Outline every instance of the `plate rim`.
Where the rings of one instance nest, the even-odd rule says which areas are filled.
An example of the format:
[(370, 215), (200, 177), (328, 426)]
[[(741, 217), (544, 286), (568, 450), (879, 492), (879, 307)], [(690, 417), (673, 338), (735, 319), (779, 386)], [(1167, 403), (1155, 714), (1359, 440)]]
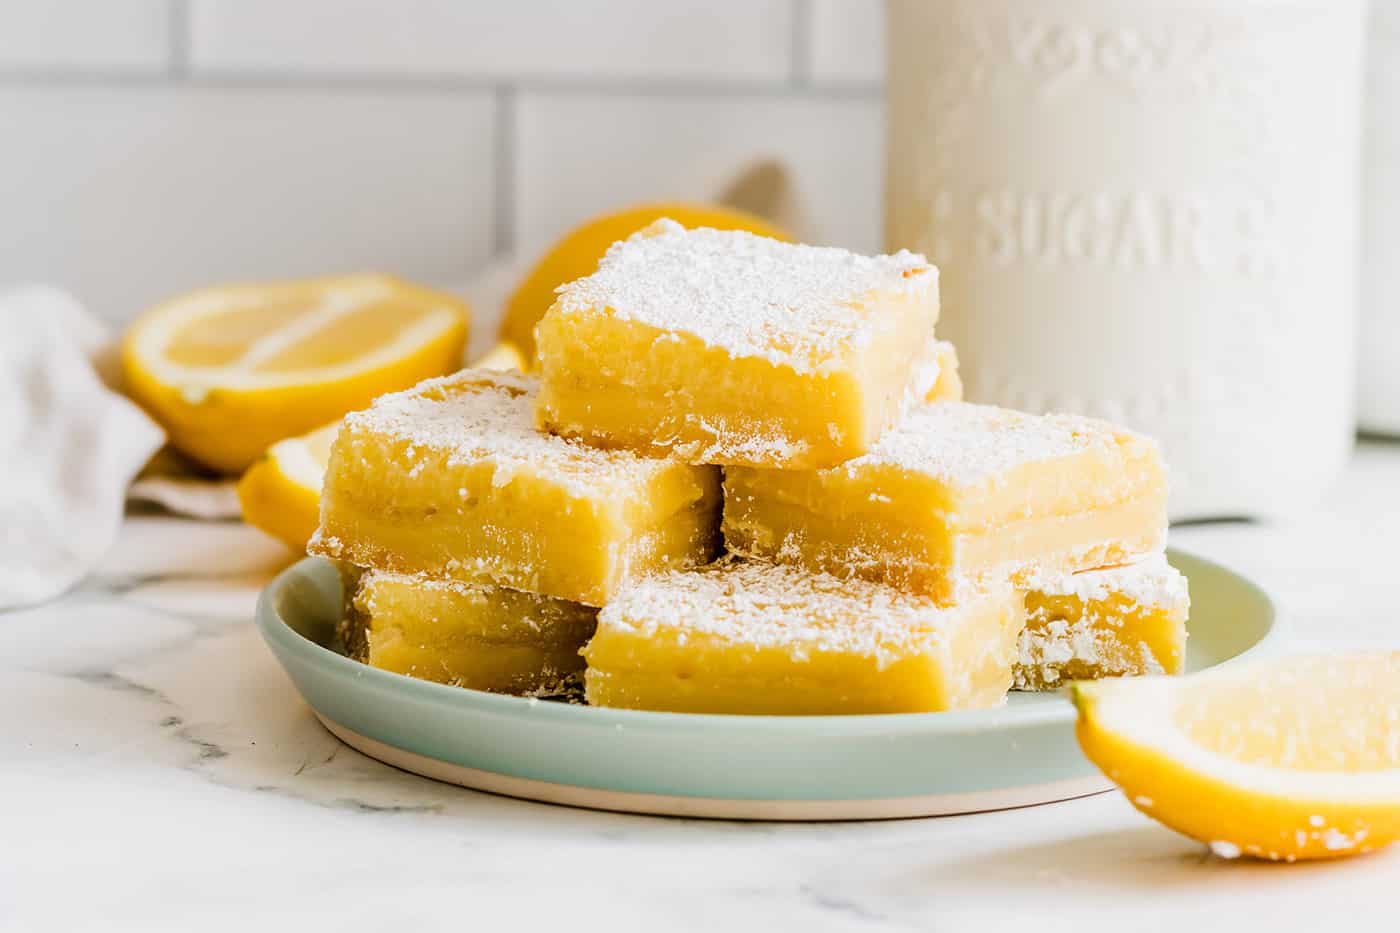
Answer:
[(1110, 793), (1116, 788), (1112, 781), (1096, 770), (1078, 777), (974, 791), (954, 791), (887, 797), (818, 798), (730, 797), (620, 790), (615, 788), (553, 781), (473, 767), (414, 751), (359, 732), (320, 712), (312, 711), (321, 725), (341, 742), (382, 763), (425, 778), (499, 796), (548, 804), (611, 812), (700, 819), (793, 822), (825, 822), (897, 820), (1013, 810)]
[[(274, 597), (295, 577), (324, 570), (334, 572), (329, 560), (307, 556), (280, 571), (259, 594), (254, 616), (258, 629), (275, 654), (286, 651), (315, 666), (356, 678), (367, 688), (418, 697), (429, 703), (458, 705), (464, 712), (526, 718), (544, 724), (601, 729), (624, 728), (642, 733), (660, 731), (674, 737), (679, 731), (709, 733), (719, 727), (741, 738), (789, 735), (796, 729), (806, 736), (833, 736), (895, 734), (952, 735), (1070, 724), (1076, 715), (1070, 703), (1052, 703), (962, 711), (819, 715), (811, 716), (685, 713), (596, 707), (499, 694), (427, 681), (367, 666), (321, 644), (295, 630), (273, 606)], [(1284, 624), (1274, 599), (1253, 580), (1213, 560), (1176, 548), (1167, 548), (1168, 559), (1180, 557), (1228, 575), (1260, 601), (1266, 618), (1264, 635), (1239, 654), (1206, 668), (1215, 670), (1266, 655), (1282, 641)]]

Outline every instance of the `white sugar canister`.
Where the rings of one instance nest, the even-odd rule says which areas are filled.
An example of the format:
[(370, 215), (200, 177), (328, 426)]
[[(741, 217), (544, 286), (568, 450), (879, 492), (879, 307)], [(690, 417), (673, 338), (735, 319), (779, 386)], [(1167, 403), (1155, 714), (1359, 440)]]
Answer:
[(1351, 447), (1354, 427), (1355, 281), (1364, 0), (889, 0), (887, 246), (923, 250), (940, 266), (944, 307), (940, 333), (960, 348), (970, 399), (1026, 409), (1079, 411), (1121, 422), (1160, 437), (1172, 470), (1174, 519), (1284, 514), (1314, 501), (1336, 477)]
[(1359, 423), (1364, 430), (1400, 436), (1400, 0), (1374, 0), (1371, 13), (1364, 178), (1359, 381)]

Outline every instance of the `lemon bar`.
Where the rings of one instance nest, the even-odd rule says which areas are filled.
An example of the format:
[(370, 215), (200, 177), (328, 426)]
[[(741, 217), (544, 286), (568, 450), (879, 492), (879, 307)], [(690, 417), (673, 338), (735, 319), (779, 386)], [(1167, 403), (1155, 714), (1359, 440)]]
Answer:
[(867, 454), (835, 468), (813, 471), (726, 469), (723, 531), (727, 545), (735, 553), (888, 584), (949, 602), (957, 599), (960, 588), (986, 579), (1015, 578), (1038, 572), (1068, 572), (1131, 561), (1136, 556), (1160, 549), (1165, 533), (1166, 480), (1156, 443), (1094, 419), (1065, 415), (1038, 416), (963, 402), (934, 402), (917, 407)]
[(594, 274), (564, 286), (536, 330), (542, 387), (536, 407), (540, 427), (601, 446), (672, 455), (688, 462), (780, 468), (815, 468), (834, 465), (864, 452), (899, 415), (909, 397), (923, 399), (930, 386), (917, 381), (937, 372), (923, 365), (938, 316), (938, 272), (920, 256), (904, 251), (892, 256), (865, 257), (842, 250), (790, 244), (737, 231), (689, 230), (663, 219), (612, 246)]
[(598, 610), (577, 603), (491, 586), (482, 586), (371, 570), (358, 575), (343, 628), (343, 638), (351, 655), (371, 666), (422, 679), (493, 692), (523, 695), (557, 694), (581, 674), (585, 665), (579, 651), (593, 634)]
[(423, 383), (409, 391), (380, 397), (369, 410), (347, 416), (332, 446), (322, 495), (320, 526), (308, 550), (363, 567), (513, 588), (599, 607), (625, 583), (650, 572), (706, 563), (718, 548), (719, 470), (618, 451), (605, 451), (533, 430), (531, 408), (537, 385), (516, 373), (469, 370)]
[(1183, 670), (1190, 600), (1187, 580), (1159, 554), (1129, 565), (1069, 574), (1054, 574), (1032, 581), (1026, 591), (1027, 624), (1021, 634), (1014, 676), (1016, 689), (1052, 689), (1069, 680), (1145, 674), (1179, 674)]
[(728, 560), (697, 571), (668, 573), (641, 582), (602, 608), (595, 637), (586, 648), (585, 696), (593, 705), (679, 712), (787, 715), (922, 712), (997, 706), (1005, 698), (1024, 614), (1022, 596), (1010, 587), (991, 588), (952, 608), (878, 584), (847, 581), (786, 566)]

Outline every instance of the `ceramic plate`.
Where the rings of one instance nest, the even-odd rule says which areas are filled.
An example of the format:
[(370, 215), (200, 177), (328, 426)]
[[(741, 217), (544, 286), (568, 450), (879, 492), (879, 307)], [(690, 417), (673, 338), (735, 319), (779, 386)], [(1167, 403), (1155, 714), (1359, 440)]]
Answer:
[[(386, 763), (436, 779), (507, 795), (584, 807), (673, 815), (746, 819), (817, 820), (911, 817), (1015, 807), (1101, 792), (1110, 786), (1080, 752), (1073, 734), (1074, 710), (1061, 694), (1013, 694), (1004, 709), (954, 713), (811, 717), (697, 715), (614, 710), (498, 695), (435, 684), (367, 667), (339, 653), (334, 630), (342, 607), (339, 576), (329, 563), (309, 558), (284, 571), (264, 590), (257, 609), (258, 624), (267, 643), (321, 721), (346, 743)], [(1275, 613), (1269, 598), (1248, 580), (1214, 563), (1180, 552), (1170, 552), (1171, 562), (1189, 578), (1192, 600), (1187, 668), (1196, 671), (1261, 653), (1277, 640)]]

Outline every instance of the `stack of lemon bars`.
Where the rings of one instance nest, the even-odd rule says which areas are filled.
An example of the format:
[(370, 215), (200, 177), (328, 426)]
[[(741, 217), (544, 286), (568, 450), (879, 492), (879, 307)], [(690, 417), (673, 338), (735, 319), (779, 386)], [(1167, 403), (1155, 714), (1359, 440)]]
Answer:
[(345, 647), (368, 665), (463, 687), (530, 696), (577, 695), (597, 706), (683, 712), (750, 714), (896, 713), (982, 708), (1003, 704), (1009, 689), (1048, 690), (1069, 679), (1181, 671), (1188, 601), (1186, 581), (1165, 561), (1166, 481), (1157, 445), (1145, 437), (1084, 416), (1028, 414), (964, 402), (953, 346), (937, 340), (938, 272), (911, 252), (873, 257), (662, 221), (614, 245), (592, 275), (565, 285), (538, 327), (535, 376), (470, 369), (385, 397), (346, 419), (333, 446), (312, 551), (340, 562), (347, 589)]

